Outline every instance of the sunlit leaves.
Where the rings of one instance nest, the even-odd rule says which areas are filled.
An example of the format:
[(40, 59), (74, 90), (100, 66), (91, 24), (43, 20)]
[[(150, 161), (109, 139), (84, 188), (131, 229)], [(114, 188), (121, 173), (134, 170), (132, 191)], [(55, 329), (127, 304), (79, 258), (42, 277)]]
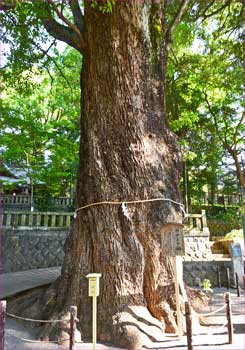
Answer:
[[(243, 132), (243, 126), (240, 122), (243, 109), (243, 61), (242, 18), (242, 3), (231, 2), (230, 6), (225, 6), (225, 1), (213, 2), (198, 2), (176, 31), (173, 49), (169, 57), (167, 77), (167, 109), (170, 126), (179, 136), (189, 168), (193, 184), (213, 182), (214, 186), (217, 186), (217, 182), (222, 183), (223, 172), (226, 171), (226, 163), (231, 163), (231, 149), (238, 158), (242, 149), (241, 144)], [(193, 20), (197, 21), (197, 25), (193, 28)], [(209, 16), (213, 11), (215, 15)], [(182, 35), (181, 31), (186, 34)]]
[(3, 120), (2, 125), (2, 153), (3, 161), (11, 166), (24, 169), (27, 167), (26, 154), (28, 154), (30, 168), (34, 184), (41, 181), (46, 184), (45, 190), (52, 195), (64, 195), (74, 186), (78, 162), (79, 126), (79, 102), (80, 98), (79, 77), (81, 66), (81, 56), (73, 50), (66, 50), (63, 55), (56, 57), (56, 64), (49, 68), (49, 74), (36, 68), (22, 73), (21, 80), (28, 76), (26, 83), (29, 88), (16, 90), (12, 87), (12, 83), (6, 80), (5, 84), (5, 97), (2, 103)]

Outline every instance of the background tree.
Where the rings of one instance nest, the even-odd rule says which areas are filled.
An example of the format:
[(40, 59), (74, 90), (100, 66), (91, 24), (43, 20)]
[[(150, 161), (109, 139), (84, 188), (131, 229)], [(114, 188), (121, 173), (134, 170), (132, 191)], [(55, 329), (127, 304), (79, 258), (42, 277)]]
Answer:
[[(79, 108), (80, 90), (78, 85), (81, 60), (75, 51), (67, 50), (61, 56), (56, 52), (55, 63), (51, 62), (45, 71), (35, 68), (31, 70), (25, 70), (19, 74), (17, 89), (13, 87), (12, 75), (15, 75), (15, 70), (8, 67), (4, 70), (5, 81), (4, 86), (4, 98), (2, 102), (2, 157), (4, 164), (23, 170), (27, 168), (31, 184), (43, 183), (42, 187), (34, 188), (36, 195), (55, 196), (74, 195), (74, 185), (78, 167), (79, 129)], [(23, 83), (26, 76), (28, 80)], [(59, 73), (62, 68), (62, 75)]]
[[(217, 189), (224, 188), (224, 177), (229, 165), (233, 162), (237, 180), (233, 191), (239, 192), (241, 187), (245, 187), (241, 167), (241, 159), (243, 132), (242, 117), (243, 103), (243, 83), (242, 78), (243, 62), (242, 15), (243, 7), (242, 3), (234, 1), (223, 2), (210, 2), (209, 6), (204, 10), (201, 3), (192, 8), (191, 12), (184, 19), (175, 33), (174, 45), (170, 55), (167, 76), (167, 109), (170, 125), (180, 138), (183, 149), (188, 150), (187, 157), (189, 176), (189, 188), (190, 196), (199, 193), (204, 185), (209, 185), (212, 200)], [(197, 15), (199, 16), (198, 25), (194, 29), (193, 25)], [(180, 41), (184, 34), (186, 39), (184, 44)]]

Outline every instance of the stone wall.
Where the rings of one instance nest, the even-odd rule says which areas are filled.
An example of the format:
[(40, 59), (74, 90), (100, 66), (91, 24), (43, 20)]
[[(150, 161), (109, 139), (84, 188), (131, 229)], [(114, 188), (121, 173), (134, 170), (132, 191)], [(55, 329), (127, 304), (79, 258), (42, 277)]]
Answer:
[(57, 266), (61, 265), (64, 257), (63, 246), (69, 230), (66, 228), (42, 227), (38, 228), (20, 227), (18, 228), (2, 228), (1, 232), (2, 254), (1, 262), (3, 266), (1, 270), (5, 273), (9, 272), (13, 272), (39, 268), (43, 268)]
[(211, 246), (212, 242), (209, 241), (210, 235), (209, 230), (207, 229), (203, 231), (197, 230), (196, 229), (188, 230), (186, 227), (184, 231), (185, 250), (186, 254), (184, 258), (184, 260), (193, 260), (204, 259), (204, 260), (212, 258)]
[(186, 227), (184, 232), (185, 236), (185, 250), (186, 254), (183, 258), (183, 278), (185, 283), (189, 286), (196, 286), (205, 279), (209, 279), (213, 287), (218, 287), (218, 269), (220, 273), (221, 285), (225, 287), (227, 286), (227, 268), (231, 269), (230, 270), (230, 279), (233, 284), (232, 260), (230, 259), (217, 258), (214, 260), (211, 249), (212, 242), (210, 242), (210, 234), (207, 228), (203, 231), (195, 229), (188, 230)]
[[(4, 273), (20, 271), (41, 268), (58, 266), (62, 264), (64, 256), (63, 246), (68, 233), (69, 229), (65, 228), (45, 227), (36, 228), (24, 227), (20, 228), (2, 228), (1, 232), (2, 252), (2, 256), (1, 260), (3, 264), (2, 269)], [(221, 282), (222, 286), (227, 286), (226, 270), (228, 266), (232, 276), (232, 266), (231, 259), (212, 260), (212, 255), (210, 250), (209, 233), (205, 232), (199, 233), (194, 231), (185, 233), (185, 243), (186, 255), (183, 260), (183, 270), (185, 283), (190, 286), (195, 286), (197, 277), (202, 281), (206, 278), (210, 280), (213, 287), (218, 286), (217, 269), (219, 268), (221, 275)]]
[(209, 240), (209, 236), (188, 236), (190, 237), (185, 237), (185, 246), (186, 256), (184, 257), (184, 261), (185, 260), (209, 259), (212, 254), (210, 249), (211, 243)]
[(218, 287), (218, 276), (217, 271), (219, 268), (221, 279), (221, 286), (227, 287), (227, 280), (226, 269), (229, 268), (230, 270), (230, 275), (231, 281), (233, 284), (232, 273), (232, 264), (231, 259), (221, 259), (223, 260), (195, 261), (183, 261), (183, 278), (185, 283), (189, 286), (198, 286), (196, 280), (198, 277), (202, 283), (205, 278), (210, 280), (212, 287)]

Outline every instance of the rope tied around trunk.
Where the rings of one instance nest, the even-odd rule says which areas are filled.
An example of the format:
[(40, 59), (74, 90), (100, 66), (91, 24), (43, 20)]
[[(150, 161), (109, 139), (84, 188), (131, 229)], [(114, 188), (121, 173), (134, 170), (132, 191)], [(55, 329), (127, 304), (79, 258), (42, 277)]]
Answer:
[(88, 204), (83, 206), (76, 209), (74, 213), (74, 218), (76, 218), (78, 212), (82, 210), (87, 208), (102, 205), (106, 205), (104, 204), (111, 205), (120, 205), (133, 204), (146, 203), (160, 201), (167, 201), (177, 205), (181, 207), (180, 208), (184, 214), (184, 217), (186, 217), (186, 213), (184, 209), (184, 205), (181, 203), (168, 198), (158, 197), (160, 198), (144, 199), (140, 200), (124, 201), (102, 201)]

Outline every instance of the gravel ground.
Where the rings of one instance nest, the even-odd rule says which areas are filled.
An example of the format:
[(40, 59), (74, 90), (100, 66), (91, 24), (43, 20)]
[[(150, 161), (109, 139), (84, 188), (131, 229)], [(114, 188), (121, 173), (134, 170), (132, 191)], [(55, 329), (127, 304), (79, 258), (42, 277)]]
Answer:
[[(227, 344), (228, 338), (226, 327), (221, 330), (218, 329), (226, 322), (225, 313), (225, 309), (213, 316), (210, 316), (205, 318), (210, 326), (206, 327), (199, 327), (197, 334), (193, 338), (193, 350), (245, 350), (245, 314), (244, 291), (239, 299), (236, 295), (236, 292), (231, 290), (232, 310), (234, 330), (234, 340), (232, 345)], [(57, 344), (28, 342), (22, 339), (29, 339), (34, 341), (37, 339), (38, 329), (31, 328), (23, 321), (17, 321), (9, 317), (8, 317), (6, 322), (5, 333), (5, 350), (68, 350), (69, 346), (58, 346)], [(164, 341), (158, 343), (154, 343), (147, 349), (161, 349), (182, 350), (187, 349), (186, 341), (186, 337), (184, 336), (179, 340), (170, 335), (165, 337)], [(224, 305), (223, 294), (227, 289), (215, 289), (210, 309), (207, 312), (216, 310), (220, 306)], [(92, 350), (92, 343), (83, 343), (81, 344), (76, 344), (76, 350)], [(122, 350), (109, 345), (101, 344), (97, 344), (96, 350)]]

